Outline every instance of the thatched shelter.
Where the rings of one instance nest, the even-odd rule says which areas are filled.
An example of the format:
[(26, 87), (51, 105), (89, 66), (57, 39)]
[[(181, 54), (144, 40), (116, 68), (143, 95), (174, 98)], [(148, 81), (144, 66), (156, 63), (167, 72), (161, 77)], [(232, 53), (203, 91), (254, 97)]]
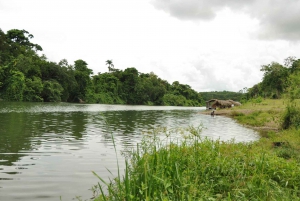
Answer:
[(241, 104), (241, 103), (231, 100), (224, 100), (212, 99), (208, 101), (206, 101), (206, 109), (210, 109), (223, 108), (229, 108), (233, 106), (240, 106)]

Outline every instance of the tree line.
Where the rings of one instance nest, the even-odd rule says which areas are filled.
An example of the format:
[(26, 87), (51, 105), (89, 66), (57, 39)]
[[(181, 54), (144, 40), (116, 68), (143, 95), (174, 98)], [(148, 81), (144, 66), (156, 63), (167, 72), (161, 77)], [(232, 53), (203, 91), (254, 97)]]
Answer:
[(272, 62), (266, 65), (262, 65), (260, 70), (264, 73), (263, 76), (262, 81), (247, 90), (245, 99), (252, 99), (260, 97), (265, 98), (279, 99), (285, 96), (292, 99), (296, 99), (300, 98), (300, 59), (296, 59), (295, 57), (289, 57), (284, 60), (284, 65), (277, 62)]
[(132, 67), (121, 70), (114, 67), (112, 60), (107, 60), (108, 72), (93, 74), (93, 70), (89, 68), (87, 62), (81, 59), (74, 61), (74, 64), (69, 64), (67, 60), (63, 59), (58, 63), (48, 60), (45, 55), (40, 56), (38, 53), (43, 50), (41, 46), (30, 41), (34, 36), (25, 30), (12, 29), (4, 33), (0, 28), (0, 99), (8, 101), (52, 102), (80, 102), (93, 103), (116, 104), (149, 105), (195, 106), (201, 106), (205, 103), (200, 93), (194, 90), (188, 85), (179, 83), (177, 80), (171, 84), (160, 78), (152, 72), (148, 73), (140, 73), (136, 68)]
[(226, 100), (230, 99), (236, 101), (241, 101), (244, 97), (244, 96), (243, 92), (237, 92), (227, 91), (223, 90), (225, 91), (217, 91), (205, 92), (201, 92), (201, 95), (205, 101), (206, 100), (215, 99)]

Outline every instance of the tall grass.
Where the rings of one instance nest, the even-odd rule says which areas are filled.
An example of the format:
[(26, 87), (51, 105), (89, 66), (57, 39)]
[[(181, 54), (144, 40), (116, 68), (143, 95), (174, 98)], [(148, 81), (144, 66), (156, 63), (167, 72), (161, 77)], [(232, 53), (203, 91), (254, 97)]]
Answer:
[(299, 105), (295, 102), (292, 102), (288, 104), (283, 114), (282, 123), (282, 127), (283, 129), (294, 128), (299, 129), (300, 127), (300, 109)]
[[(299, 200), (300, 193), (299, 189), (300, 185), (300, 168), (297, 162), (293, 159), (288, 161), (272, 152), (265, 147), (256, 142), (251, 144), (229, 142), (213, 141), (209, 139), (200, 137), (201, 129), (197, 129), (189, 128), (190, 133), (189, 138), (185, 138), (181, 141), (167, 139), (168, 143), (163, 142), (158, 138), (145, 139), (135, 149), (131, 151), (130, 156), (126, 161), (126, 168), (122, 174), (119, 173), (117, 177), (109, 182), (98, 176), (100, 180), (99, 185), (100, 195), (96, 200), (163, 200)], [(170, 139), (170, 133), (166, 134)]]

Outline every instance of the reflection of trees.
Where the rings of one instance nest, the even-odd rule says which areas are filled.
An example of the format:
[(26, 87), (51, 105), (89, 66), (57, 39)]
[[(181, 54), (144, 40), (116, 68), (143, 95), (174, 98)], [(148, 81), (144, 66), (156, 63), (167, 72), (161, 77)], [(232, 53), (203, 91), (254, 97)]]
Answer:
[[(31, 150), (32, 148), (30, 138), (32, 135), (31, 128), (31, 120), (28, 113), (19, 113), (14, 112), (10, 113), (0, 113), (0, 120), (1, 118), (0, 125), (0, 160), (8, 160), (0, 164), (9, 165), (18, 160), (23, 155), (18, 153), (22, 150)], [(39, 118), (37, 116), (36, 120)]]
[(55, 137), (59, 138), (63, 135), (72, 135), (76, 139), (81, 139), (85, 130), (85, 125), (88, 117), (84, 113), (80, 112), (68, 113), (55, 112), (53, 113), (49, 112), (39, 113), (17, 112), (11, 112), (7, 113), (0, 113), (0, 160), (4, 160), (0, 165), (12, 165), (12, 163), (18, 161), (25, 154), (20, 153), (23, 151), (28, 151), (36, 149), (41, 145), (41, 137), (45, 140), (54, 136)]
[(153, 111), (109, 111), (101, 113), (101, 127), (102, 137), (104, 138), (104, 142), (111, 142), (111, 133), (115, 136), (119, 136), (120, 137), (122, 142), (126, 144), (130, 143), (130, 142), (129, 138), (132, 136), (137, 135), (138, 130), (141, 128), (148, 127), (156, 123), (156, 118), (152, 117), (155, 115), (148, 115), (148, 117), (144, 116), (148, 113), (155, 112)]
[(134, 143), (129, 140), (137, 135), (139, 135), (144, 131), (151, 131), (155, 128), (162, 126), (172, 127), (176, 126), (180, 126), (184, 122), (188, 122), (193, 112), (189, 111), (163, 111), (165, 110), (160, 111), (156, 110), (144, 111), (137, 111), (131, 110), (133, 111), (110, 111), (102, 113), (102, 130), (104, 141), (111, 141), (111, 133), (121, 138), (122, 143), (128, 145)]
[(80, 112), (74, 112), (71, 114), (72, 124), (71, 126), (72, 130), (72, 134), (75, 138), (76, 139), (82, 139), (83, 135), (83, 131), (84, 133), (86, 130), (86, 125), (88, 117), (86, 113)]
[[(159, 125), (168, 127), (176, 125), (181, 127), (184, 122), (188, 122), (193, 112), (189, 111), (137, 111), (107, 111), (102, 113), (84, 112), (27, 112), (18, 106), (18, 110), (14, 112), (0, 112), (0, 160), (3, 160), (0, 165), (11, 165), (23, 156), (28, 154), (23, 151), (38, 150), (44, 141), (58, 137), (58, 141), (72, 136), (73, 139), (80, 140), (88, 133), (93, 132), (100, 134), (103, 139), (102, 143), (111, 142), (111, 133), (118, 138), (117, 140), (124, 145), (131, 145), (135, 143), (135, 140), (130, 140), (142, 134), (143, 131), (152, 131), (153, 128), (159, 127)], [(24, 106), (28, 108), (29, 104)], [(17, 104), (22, 105), (22, 103)]]

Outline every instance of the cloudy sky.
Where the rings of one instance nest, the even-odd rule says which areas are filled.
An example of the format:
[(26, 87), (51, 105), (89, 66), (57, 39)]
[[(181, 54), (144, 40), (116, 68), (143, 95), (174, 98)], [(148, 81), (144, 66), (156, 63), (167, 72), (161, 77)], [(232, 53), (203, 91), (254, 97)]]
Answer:
[(170, 83), (177, 81), (183, 84), (187, 84), (197, 91), (238, 91), (245, 87), (251, 87), (262, 80), (261, 65), (269, 64), (273, 61), (283, 63), (284, 59), (290, 56), (300, 57), (300, 0), (192, 0), (25, 0), (0, 0), (0, 28), (5, 32), (11, 29), (25, 29), (35, 36), (33, 42), (42, 46), (43, 50), (49, 61), (58, 62), (62, 59), (67, 59), (69, 64), (73, 64), (76, 59), (83, 59), (95, 73), (109, 71), (104, 61), (112, 59), (116, 68), (124, 70), (128, 67), (135, 67), (139, 72), (146, 73), (153, 72)]

